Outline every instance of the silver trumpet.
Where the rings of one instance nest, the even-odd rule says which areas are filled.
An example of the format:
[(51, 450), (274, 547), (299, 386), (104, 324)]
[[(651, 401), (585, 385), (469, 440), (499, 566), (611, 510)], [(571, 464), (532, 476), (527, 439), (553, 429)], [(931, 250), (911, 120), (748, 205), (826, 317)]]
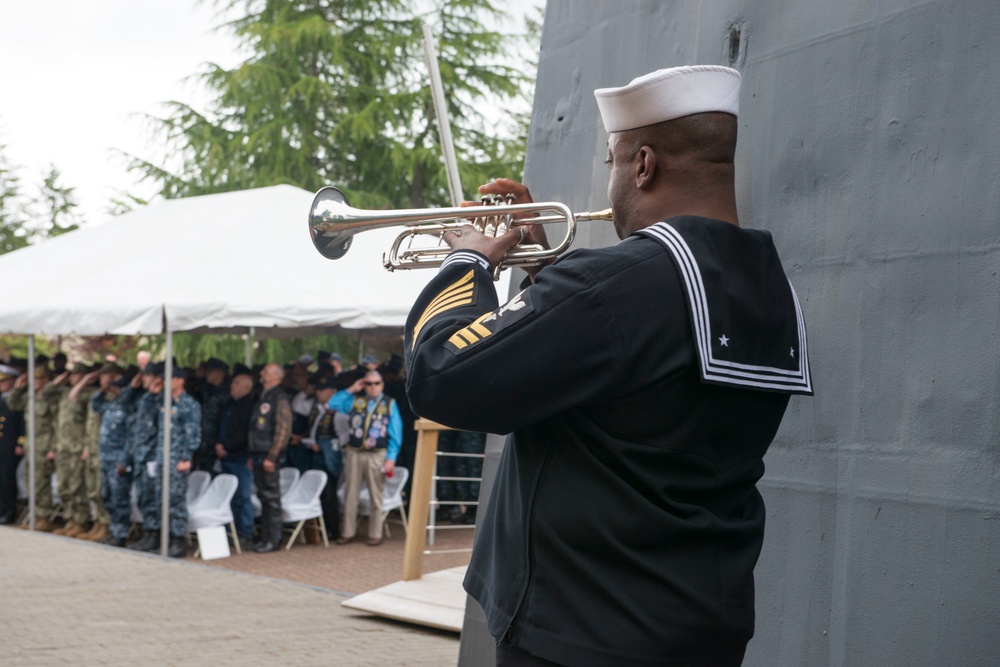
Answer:
[[(389, 270), (439, 267), (451, 249), (440, 244), (441, 237), (447, 231), (458, 231), (465, 225), (471, 224), (482, 233), (492, 236), (504, 235), (512, 226), (567, 223), (567, 230), (561, 242), (548, 250), (536, 244), (519, 244), (509, 250), (495, 273), (511, 266), (535, 265), (559, 256), (568, 249), (574, 240), (577, 221), (612, 220), (611, 209), (596, 212), (574, 213), (564, 204), (553, 202), (512, 204), (513, 197), (483, 197), (483, 207), (459, 207), (428, 209), (370, 210), (351, 208), (344, 193), (334, 187), (324, 187), (317, 192), (312, 204), (309, 220), (310, 235), (317, 250), (327, 259), (339, 259), (346, 254), (356, 233), (388, 227), (405, 226), (383, 258), (384, 267)], [(432, 235), (439, 239), (434, 246), (413, 247), (414, 238), (422, 235)]]

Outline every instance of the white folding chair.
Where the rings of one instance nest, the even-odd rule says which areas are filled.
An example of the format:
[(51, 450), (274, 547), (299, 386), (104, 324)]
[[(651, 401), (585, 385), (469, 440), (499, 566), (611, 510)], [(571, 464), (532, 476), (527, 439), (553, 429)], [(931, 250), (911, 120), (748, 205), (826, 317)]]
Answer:
[(211, 481), (211, 475), (208, 471), (200, 470), (194, 470), (189, 473), (186, 500), (189, 507), (196, 502), (199, 497), (204, 493)]
[(27, 457), (25, 455), (18, 463), (16, 469), (17, 499), (20, 500), (27, 500), (29, 495), (28, 487), (25, 481)]
[(250, 497), (253, 514), (254, 519), (259, 519), (262, 515), (262, 504), (258, 496), (257, 488), (255, 482), (251, 481), (251, 490)]
[[(397, 509), (400, 513), (404, 529), (404, 533), (408, 533), (408, 525), (402, 493), (409, 475), (409, 470), (402, 467), (395, 467), (393, 477), (386, 478), (383, 493), (383, 531), (386, 537), (391, 537), (387, 519), (390, 512)], [(363, 487), (358, 503), (359, 515), (364, 516), (369, 516), (371, 509), (370, 497), (366, 492), (368, 487)]]
[(195, 533), (198, 529), (219, 526), (229, 526), (236, 553), (240, 555), (241, 551), (231, 506), (231, 502), (238, 486), (238, 478), (231, 474), (220, 474), (211, 480), (210, 484), (194, 505), (188, 507), (188, 533)]
[(280, 493), (282, 500), (289, 494), (298, 482), (300, 478), (300, 472), (297, 468), (291, 467), (282, 467), (279, 472), (280, 477), (279, 482)]
[(290, 491), (287, 497), (282, 497), (282, 523), (297, 523), (285, 547), (287, 551), (299, 535), (306, 520), (318, 518), (324, 545), (328, 547), (328, 541), (327, 534), (320, 497), (328, 479), (327, 472), (318, 470), (307, 470)]

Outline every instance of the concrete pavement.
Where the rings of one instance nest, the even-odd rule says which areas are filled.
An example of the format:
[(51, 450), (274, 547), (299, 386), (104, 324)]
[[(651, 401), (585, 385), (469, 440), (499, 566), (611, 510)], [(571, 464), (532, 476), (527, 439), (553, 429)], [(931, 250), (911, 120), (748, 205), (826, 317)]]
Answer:
[(388, 621), (347, 610), (339, 605), (346, 596), (333, 590), (209, 566), (188, 560), (178, 561), (12, 528), (0, 528), (0, 600), (5, 613), (0, 629), (0, 665), (98, 665), (133, 667), (137, 665), (307, 665), (383, 666), (388, 665), (443, 666), (456, 665), (459, 646), (457, 635)]

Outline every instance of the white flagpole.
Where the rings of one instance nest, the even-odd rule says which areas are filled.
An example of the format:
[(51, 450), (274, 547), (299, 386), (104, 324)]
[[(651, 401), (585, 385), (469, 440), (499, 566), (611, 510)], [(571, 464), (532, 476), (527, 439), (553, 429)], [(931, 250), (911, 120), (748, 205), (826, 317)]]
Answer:
[(459, 206), (463, 198), (462, 190), (448, 113), (438, 63), (436, 50), (430, 26), (424, 23), (423, 27), (424, 37), (424, 49), (430, 74), (432, 95), (438, 123), (449, 188), (453, 206)]

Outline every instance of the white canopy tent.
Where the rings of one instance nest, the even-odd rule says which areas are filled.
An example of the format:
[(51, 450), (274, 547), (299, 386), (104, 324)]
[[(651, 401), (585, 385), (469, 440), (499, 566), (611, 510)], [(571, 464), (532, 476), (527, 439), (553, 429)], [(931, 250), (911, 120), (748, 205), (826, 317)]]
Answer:
[(0, 332), (44, 334), (163, 334), (165, 319), (170, 331), (227, 330), (254, 327), (264, 335), (270, 327), (298, 330), (339, 326), (350, 329), (403, 326), (410, 307), (434, 271), (406, 271), (390, 273), (382, 268), (380, 259), (399, 230), (385, 229), (358, 234), (348, 255), (334, 262), (318, 255), (309, 238), (307, 220), (313, 194), (292, 186), (276, 186), (259, 189), (163, 201), (116, 218), (0, 257), (0, 283), (11, 287), (0, 304)]
[[(253, 326), (258, 335), (305, 334), (334, 328), (361, 329), (403, 326), (411, 305), (435, 271), (386, 272), (380, 260), (400, 229), (375, 230), (357, 235), (347, 256), (335, 261), (325, 259), (312, 247), (307, 224), (313, 193), (287, 185), (165, 201), (0, 257), (0, 283), (8, 287), (0, 306), (0, 333), (28, 334), (33, 335), (167, 334), (167, 387), (171, 374), (172, 333), (182, 331), (244, 331)], [(31, 519), (34, 523), (34, 419), (28, 419)], [(170, 422), (165, 420), (164, 461), (169, 460)], [(163, 526), (167, 525), (168, 483), (165, 479), (163, 497)], [(497, 290), (506, 296), (509, 275), (506, 271)], [(169, 413), (171, 392), (164, 391), (164, 408)], [(166, 554), (167, 534), (164, 530), (160, 553)], [(34, 413), (34, 394), (30, 391), (29, 412)], [(33, 350), (29, 357), (29, 373), (33, 373)]]

